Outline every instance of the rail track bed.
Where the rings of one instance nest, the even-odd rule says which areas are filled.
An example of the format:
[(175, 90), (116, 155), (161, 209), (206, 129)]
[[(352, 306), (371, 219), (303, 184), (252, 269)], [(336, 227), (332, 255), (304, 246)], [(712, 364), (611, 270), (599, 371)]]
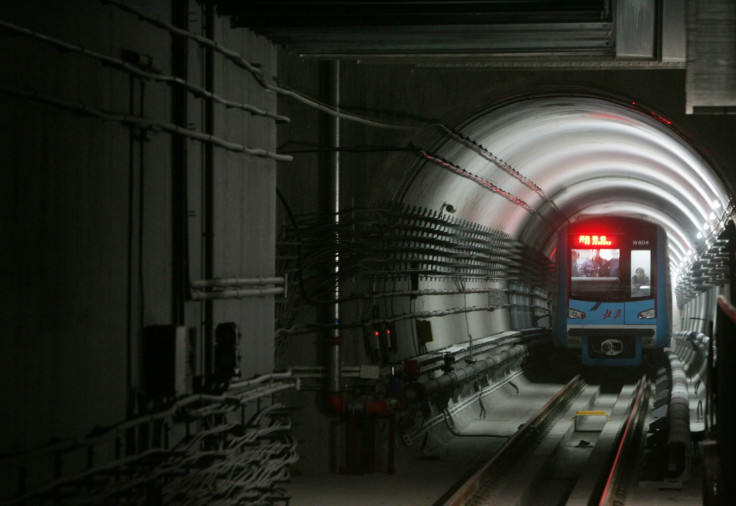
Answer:
[(519, 429), (493, 457), (467, 480), (459, 486), (444, 504), (450, 505), (521, 504), (588, 504), (592, 502), (603, 504), (624, 503), (630, 477), (627, 473), (635, 467), (633, 463), (641, 443), (650, 389), (645, 377), (635, 385), (625, 385), (617, 392), (602, 393), (599, 386), (587, 385), (577, 376), (568, 383), (534, 416)]

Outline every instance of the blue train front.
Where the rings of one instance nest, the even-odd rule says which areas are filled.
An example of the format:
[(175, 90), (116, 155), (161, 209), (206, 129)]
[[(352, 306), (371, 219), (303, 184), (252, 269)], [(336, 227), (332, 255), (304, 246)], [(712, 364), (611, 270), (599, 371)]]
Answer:
[(670, 322), (671, 318), (669, 271), (668, 267), (666, 234), (660, 226), (646, 221), (629, 218), (595, 217), (571, 223), (560, 230), (556, 254), (559, 271), (557, 306), (555, 324), (555, 346), (581, 351), (583, 365), (596, 366), (636, 366), (642, 363), (643, 354), (668, 346), (671, 334)]

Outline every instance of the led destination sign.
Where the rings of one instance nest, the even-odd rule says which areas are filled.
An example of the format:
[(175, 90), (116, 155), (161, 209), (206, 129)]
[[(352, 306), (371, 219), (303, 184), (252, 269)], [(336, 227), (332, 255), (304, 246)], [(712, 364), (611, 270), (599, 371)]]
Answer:
[(580, 246), (602, 247), (604, 246), (608, 247), (613, 246), (613, 241), (605, 235), (587, 235), (580, 234), (577, 241), (579, 247)]

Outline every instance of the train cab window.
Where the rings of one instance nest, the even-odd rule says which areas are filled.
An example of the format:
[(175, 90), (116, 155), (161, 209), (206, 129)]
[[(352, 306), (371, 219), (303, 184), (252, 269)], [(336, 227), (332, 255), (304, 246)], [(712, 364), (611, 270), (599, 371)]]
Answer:
[(599, 298), (603, 295), (607, 296), (617, 293), (621, 287), (619, 259), (620, 259), (620, 249), (571, 249), (570, 285), (572, 298)]
[(631, 284), (631, 298), (650, 297), (652, 293), (651, 276), (651, 250), (631, 250), (631, 269), (632, 273)]

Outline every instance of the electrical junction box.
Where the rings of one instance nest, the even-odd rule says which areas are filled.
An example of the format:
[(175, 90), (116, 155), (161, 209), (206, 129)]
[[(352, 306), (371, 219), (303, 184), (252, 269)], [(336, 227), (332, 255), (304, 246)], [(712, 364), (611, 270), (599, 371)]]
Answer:
[(433, 342), (433, 336), (431, 324), (431, 320), (415, 320), (416, 331), (418, 339), (423, 343)]
[(504, 306), (508, 304), (507, 297), (503, 290), (497, 289), (488, 292), (488, 306), (495, 306), (499, 307)]
[(377, 365), (361, 365), (360, 370), (359, 377), (365, 379), (373, 379), (375, 380), (380, 379), (380, 367)]
[(142, 389), (148, 399), (160, 399), (183, 395), (189, 392), (187, 385), (187, 330), (185, 326), (162, 325), (151, 325), (144, 328), (142, 348)]

